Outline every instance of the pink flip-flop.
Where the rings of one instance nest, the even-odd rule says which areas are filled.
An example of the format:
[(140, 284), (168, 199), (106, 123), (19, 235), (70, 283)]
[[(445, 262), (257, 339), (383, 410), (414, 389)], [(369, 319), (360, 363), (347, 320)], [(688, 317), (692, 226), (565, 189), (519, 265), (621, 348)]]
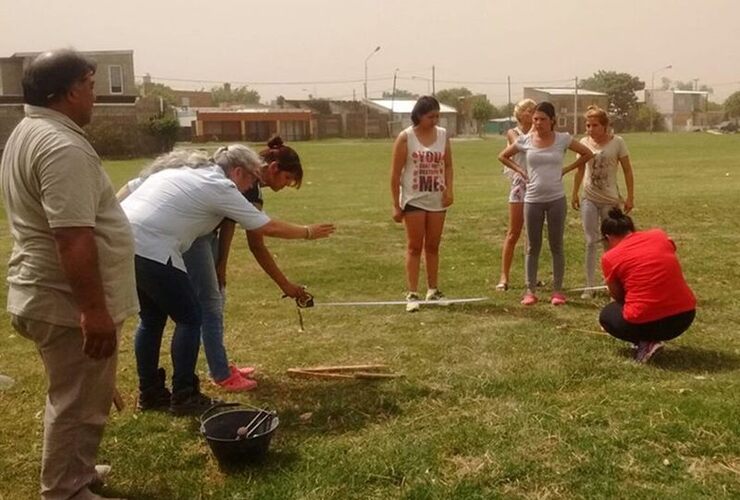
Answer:
[(567, 301), (565, 295), (561, 293), (557, 292), (553, 293), (551, 297), (551, 301), (550, 301), (553, 306), (565, 305)]
[(521, 301), (521, 304), (525, 306), (531, 306), (537, 303), (538, 299), (535, 294), (527, 292), (523, 297)]
[(242, 377), (249, 378), (253, 378), (254, 375), (256, 371), (255, 367), (248, 366), (246, 367), (237, 367), (237, 370)]

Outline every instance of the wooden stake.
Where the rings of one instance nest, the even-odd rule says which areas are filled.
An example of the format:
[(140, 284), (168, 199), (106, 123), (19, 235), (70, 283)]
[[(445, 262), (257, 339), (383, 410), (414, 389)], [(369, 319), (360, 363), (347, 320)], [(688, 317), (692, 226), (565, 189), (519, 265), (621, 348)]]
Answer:
[(318, 371), (306, 369), (291, 368), (287, 370), (289, 376), (304, 378), (344, 379), (343, 380), (351, 379), (372, 380), (400, 378), (402, 376), (394, 373), (363, 372), (363, 371), (338, 373), (327, 371)]
[(351, 365), (329, 366), (307, 367), (294, 368), (298, 370), (316, 372), (336, 372), (359, 371), (364, 371), (386, 370), (389, 368), (384, 364), (365, 364), (361, 365)]
[(288, 375), (296, 377), (305, 378), (320, 378), (343, 379), (352, 379), (355, 377), (353, 375), (341, 374), (337, 373), (325, 372), (321, 372), (309, 371), (301, 369), (292, 368), (287, 370)]
[(389, 379), (398, 378), (402, 376), (398, 374), (392, 373), (384, 373), (354, 372), (354, 378), (361, 379)]

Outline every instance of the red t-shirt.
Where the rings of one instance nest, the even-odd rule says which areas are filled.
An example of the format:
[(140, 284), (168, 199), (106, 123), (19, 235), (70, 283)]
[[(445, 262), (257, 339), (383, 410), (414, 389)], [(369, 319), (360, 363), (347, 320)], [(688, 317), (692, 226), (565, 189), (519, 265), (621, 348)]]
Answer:
[(602, 258), (602, 269), (607, 282), (618, 281), (625, 291), (625, 302), (623, 312), (624, 319), (632, 323), (646, 323), (695, 309), (696, 299), (684, 279), (681, 268), (675, 253), (675, 245), (661, 229), (633, 232), (627, 236), (615, 247), (605, 252)]

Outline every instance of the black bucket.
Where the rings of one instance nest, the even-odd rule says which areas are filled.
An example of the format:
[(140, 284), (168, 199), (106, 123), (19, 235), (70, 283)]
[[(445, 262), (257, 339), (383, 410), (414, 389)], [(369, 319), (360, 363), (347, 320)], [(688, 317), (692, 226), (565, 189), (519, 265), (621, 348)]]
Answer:
[[(213, 453), (221, 466), (228, 467), (233, 467), (262, 461), (266, 455), (273, 435), (279, 424), (279, 420), (276, 413), (253, 407), (243, 407), (240, 403), (218, 404), (201, 414), (201, 432), (207, 441)], [(246, 430), (246, 435), (239, 436), (240, 428), (242, 435)]]

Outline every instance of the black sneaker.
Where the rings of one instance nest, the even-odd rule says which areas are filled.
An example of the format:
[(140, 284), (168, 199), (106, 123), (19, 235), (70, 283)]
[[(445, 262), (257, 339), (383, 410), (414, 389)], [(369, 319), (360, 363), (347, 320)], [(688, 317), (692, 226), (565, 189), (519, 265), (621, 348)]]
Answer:
[(221, 400), (210, 398), (196, 389), (173, 394), (169, 405), (169, 409), (172, 414), (176, 416), (199, 416), (214, 405), (224, 403)]
[(169, 408), (171, 399), (171, 392), (165, 386), (166, 374), (164, 368), (158, 368), (158, 376), (159, 380), (158, 384), (139, 392), (137, 406), (137, 410), (142, 411), (165, 411)]

